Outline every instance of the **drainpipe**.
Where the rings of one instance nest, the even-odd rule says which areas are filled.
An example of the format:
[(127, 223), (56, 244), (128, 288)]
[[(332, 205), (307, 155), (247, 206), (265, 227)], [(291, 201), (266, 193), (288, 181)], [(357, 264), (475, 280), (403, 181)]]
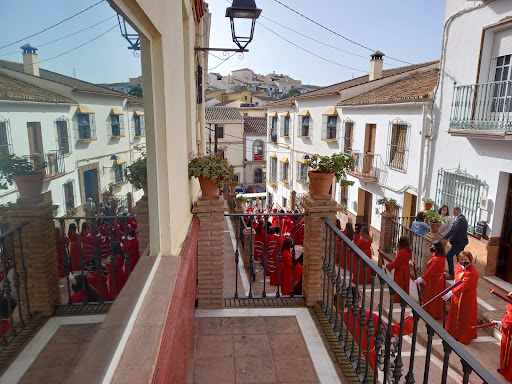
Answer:
[(421, 134), (421, 142), (420, 146), (421, 150), (420, 159), (419, 174), (417, 196), (417, 201), (416, 212), (420, 211), (422, 196), (423, 198), (423, 187), (424, 169), (425, 159), (427, 152), (426, 140), (428, 125), (428, 108), (427, 104), (423, 104), (422, 114), (423, 118)]

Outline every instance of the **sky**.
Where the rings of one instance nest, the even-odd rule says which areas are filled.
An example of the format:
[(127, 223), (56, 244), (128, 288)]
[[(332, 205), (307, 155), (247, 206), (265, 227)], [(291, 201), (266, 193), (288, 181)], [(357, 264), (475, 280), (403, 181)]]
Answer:
[[(209, 56), (209, 69), (227, 76), (232, 70), (248, 67), (258, 73), (266, 74), (271, 72), (284, 73), (307, 84), (328, 85), (363, 75), (369, 71), (369, 56), (375, 49), (384, 52), (384, 68), (391, 68), (408, 64), (390, 59), (394, 58), (410, 63), (415, 63), (439, 59), (440, 54), (445, 0), (387, 0), (255, 0), (262, 12), (255, 29), (254, 37), (241, 61), (238, 54), (226, 61), (222, 61), (223, 52), (212, 52), (217, 57)], [(40, 67), (94, 83), (122, 82), (141, 74), (140, 59), (127, 49), (128, 44), (121, 35), (117, 23), (116, 14), (105, 1), (78, 16), (34, 37), (23, 39), (29, 35), (38, 32), (98, 2), (98, 0), (23, 0), (19, 1), (1, 1), (0, 47), (24, 39), (18, 43), (0, 49), (0, 59), (22, 62), (20, 45), (29, 43), (38, 48)], [(209, 0), (209, 7), (212, 17), (209, 46), (217, 48), (235, 48), (231, 35), (229, 19), (225, 17), (225, 10), (229, 5), (228, 0)], [(281, 5), (279, 1), (339, 34), (369, 48), (358, 46), (314, 24)], [(54, 59), (43, 61), (75, 48), (104, 33), (101, 37), (71, 52)], [(279, 25), (275, 22), (315, 39), (332, 47), (311, 40)], [(329, 61), (316, 57), (303, 49), (323, 57)], [(60, 38), (64, 39), (47, 45), (41, 45)], [(76, 32), (73, 36), (62, 38)], [(359, 56), (340, 51), (347, 51)]]

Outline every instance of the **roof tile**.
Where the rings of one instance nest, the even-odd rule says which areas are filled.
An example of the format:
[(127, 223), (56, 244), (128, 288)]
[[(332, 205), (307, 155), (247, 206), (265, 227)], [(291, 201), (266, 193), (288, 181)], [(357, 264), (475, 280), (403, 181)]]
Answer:
[(0, 75), (0, 100), (28, 101), (58, 103), (67, 103), (76, 104), (76, 101), (24, 82), (8, 77), (4, 75)]
[(244, 119), (244, 132), (247, 133), (257, 133), (266, 134), (267, 130), (267, 119), (264, 117), (253, 117), (245, 116)]
[(225, 107), (219, 107), (215, 106), (211, 107), (205, 109), (205, 116), (206, 114), (205, 122), (223, 122), (242, 123), (245, 121), (237, 108)]

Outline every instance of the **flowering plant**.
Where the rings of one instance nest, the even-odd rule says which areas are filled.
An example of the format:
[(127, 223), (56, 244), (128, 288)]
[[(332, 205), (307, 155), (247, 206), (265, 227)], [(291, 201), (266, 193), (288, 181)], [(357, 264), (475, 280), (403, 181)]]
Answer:
[(227, 159), (224, 159), (221, 152), (215, 154), (209, 155), (198, 152), (196, 153), (191, 152), (189, 155), (188, 171), (189, 179), (193, 177), (202, 177), (219, 183), (219, 186), (222, 188), (226, 182), (232, 181), (234, 177), (234, 167), (228, 163)]
[(377, 202), (378, 205), (385, 205), (386, 203), (395, 205), (395, 206), (397, 205), (397, 201), (394, 199), (393, 198), (389, 199), (385, 197), (378, 199)]
[(138, 189), (142, 188), (142, 184), (147, 181), (147, 159), (144, 153), (143, 156), (139, 158), (129, 166), (125, 170), (125, 175), (127, 179), (134, 187)]
[(331, 156), (321, 156), (316, 154), (306, 161), (306, 165), (313, 171), (320, 173), (334, 173), (337, 181), (344, 185), (353, 185), (355, 182), (346, 180), (346, 172), (352, 170), (354, 166), (354, 158), (350, 155), (343, 153), (336, 153)]
[(433, 199), (427, 198), (423, 197), (425, 198), (422, 198), (422, 201), (426, 203), (434, 203), (434, 200)]

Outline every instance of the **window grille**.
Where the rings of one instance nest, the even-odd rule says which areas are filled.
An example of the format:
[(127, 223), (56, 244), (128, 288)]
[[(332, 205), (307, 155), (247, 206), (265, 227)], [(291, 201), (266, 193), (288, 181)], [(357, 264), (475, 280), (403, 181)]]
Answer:
[(12, 153), (11, 141), (10, 132), (10, 121), (7, 119), (3, 119), (0, 115), (0, 154), (7, 154)]
[(219, 138), (224, 138), (224, 126), (219, 126), (219, 124), (216, 128), (216, 137)]
[(399, 119), (395, 119), (389, 123), (389, 131), (387, 149), (387, 158), (389, 167), (397, 170), (406, 171), (408, 156), (408, 151), (410, 136), (410, 124), (407, 123)]
[(110, 127), (109, 134), (111, 138), (124, 137), (125, 135), (124, 130), (124, 126), (123, 115), (110, 114)]
[(277, 142), (277, 117), (274, 116), (274, 117), (269, 118), (271, 119), (270, 122), (271, 127), (270, 132), (270, 142), (274, 142), (273, 143)]
[(77, 119), (76, 126), (77, 136), (79, 140), (89, 140), (96, 139), (95, 114), (77, 114)]
[(354, 127), (354, 123), (351, 119), (346, 119), (344, 122), (344, 138), (343, 136), (344, 144), (344, 153), (351, 154), (352, 152), (353, 133)]
[(310, 135), (310, 116), (299, 116), (298, 123), (298, 129), (297, 136), (300, 137), (309, 137)]
[(267, 204), (270, 209), (272, 208), (273, 204), (273, 195), (272, 193), (268, 193), (267, 202), (268, 202)]
[(145, 121), (144, 116), (136, 115), (133, 116), (134, 124), (134, 136), (137, 137), (144, 137), (145, 135)]
[(263, 183), (263, 172), (261, 168), (256, 168), (254, 172), (254, 183), (259, 184)]
[(277, 158), (273, 157), (271, 157), (270, 162), (270, 182), (274, 184), (277, 184)]
[(125, 183), (124, 182), (124, 173), (126, 165), (126, 163), (121, 163), (123, 164), (115, 164), (112, 169), (111, 178), (111, 182), (113, 185), (117, 185)]
[(288, 177), (289, 163), (287, 162), (281, 162), (281, 174), (280, 181), (287, 183), (288, 181)]
[(74, 184), (72, 180), (71, 180), (63, 184), (64, 194), (64, 202), (65, 210), (67, 210), (75, 207)]
[(307, 165), (300, 162), (297, 162), (297, 176), (296, 174), (297, 181), (298, 181), (303, 184), (307, 184), (309, 183), (308, 174), (308, 169)]
[(334, 141), (338, 139), (339, 135), (339, 120), (337, 115), (323, 115), (322, 130), (322, 139), (327, 140)]
[(281, 129), (280, 136), (283, 137), (289, 137), (289, 130), (290, 122), (290, 118), (289, 116), (285, 116), (281, 118)]
[(462, 170), (461, 171), (460, 167), (454, 170), (447, 170), (439, 169), (436, 188), (436, 196), (435, 200), (438, 207), (445, 205), (452, 207), (455, 205), (459, 205), (468, 222), (468, 233), (474, 233), (479, 215), (479, 201), (484, 183), (477, 176), (473, 176)]
[(349, 206), (348, 205), (348, 189), (349, 191), (348, 185), (345, 185), (339, 184), (340, 198), (339, 200), (341, 205)]
[(63, 154), (68, 154), (71, 152), (71, 148), (69, 144), (69, 140), (68, 125), (69, 121), (66, 117), (62, 116), (55, 120), (55, 126), (58, 140), (57, 144), (59, 149), (61, 150)]
[(264, 146), (262, 141), (260, 140), (255, 140), (253, 144), (253, 161), (263, 161), (264, 159)]

